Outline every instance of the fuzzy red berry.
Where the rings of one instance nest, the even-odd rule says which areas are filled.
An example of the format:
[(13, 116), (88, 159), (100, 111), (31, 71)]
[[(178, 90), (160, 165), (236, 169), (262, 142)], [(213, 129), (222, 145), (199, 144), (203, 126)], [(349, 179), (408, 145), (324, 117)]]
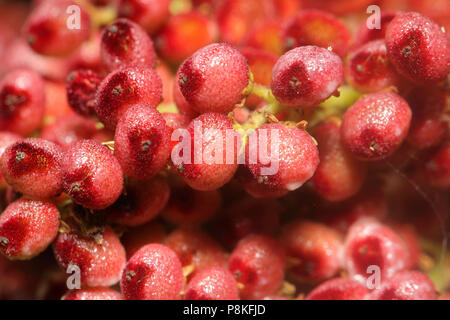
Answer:
[[(163, 113), (162, 115), (166, 123), (169, 132), (169, 136), (172, 137), (173, 132), (178, 129), (188, 128), (187, 127), (191, 120), (191, 118), (183, 114), (179, 113)], [(170, 139), (171, 146), (170, 150), (172, 150), (174, 146), (179, 142), (175, 141), (172, 141), (172, 139)]]
[(262, 180), (257, 177), (254, 177), (248, 168), (244, 166), (240, 166), (237, 173), (237, 178), (244, 188), (246, 192), (254, 198), (279, 198), (287, 194), (289, 190), (279, 188), (279, 187), (268, 184), (262, 183), (261, 184)]
[(66, 85), (68, 103), (74, 111), (81, 115), (86, 117), (95, 115), (95, 94), (103, 78), (98, 74), (91, 70), (85, 69), (80, 69), (71, 72), (67, 78)]
[(305, 108), (315, 106), (329, 98), (342, 85), (344, 78), (343, 64), (340, 58), (334, 53), (326, 49), (314, 46), (304, 46), (292, 49), (279, 58), (272, 71), (271, 89), (278, 101), (284, 105), (297, 108)]
[(184, 115), (192, 119), (198, 116), (198, 112), (194, 111), (190, 104), (187, 101), (183, 95), (181, 91), (179, 82), (175, 80), (174, 82), (173, 80), (173, 99), (176, 105), (179, 112)]
[(66, 293), (60, 300), (123, 300), (121, 294), (115, 290), (107, 287), (95, 287), (93, 288), (88, 288), (76, 290), (71, 290)]
[(367, 43), (376, 40), (382, 39), (384, 40), (387, 27), (392, 20), (398, 15), (398, 12), (392, 11), (388, 11), (386, 12), (381, 12), (380, 21), (380, 28), (369, 28), (367, 21), (363, 22), (356, 32), (354, 41), (353, 46), (354, 48), (358, 48)]
[(158, 243), (162, 244), (166, 237), (166, 231), (164, 226), (160, 223), (156, 221), (150, 221), (149, 223), (136, 227), (130, 229), (121, 237), (121, 241), (125, 248), (127, 255), (127, 260), (129, 260), (139, 249), (148, 244), (154, 243)]
[(57, 234), (59, 226), (59, 212), (55, 205), (47, 201), (35, 200), (21, 198), (10, 204), (0, 216), (0, 252), (10, 259), (15, 260), (25, 260), (30, 259), (39, 254), (47, 248), (55, 238)]
[(122, 275), (121, 284), (122, 293), (127, 300), (178, 300), (184, 285), (182, 267), (180, 262), (174, 251), (164, 245), (156, 244), (150, 244), (143, 247), (137, 252), (133, 256), (127, 263)]
[(159, 29), (162, 24), (166, 21), (170, 14), (169, 10), (170, 0), (119, 0), (118, 9), (119, 16), (128, 18), (134, 21), (143, 27), (147, 32), (152, 33)]
[(187, 300), (239, 300), (239, 292), (236, 280), (234, 279), (232, 274), (226, 269), (219, 267), (213, 267), (202, 271), (195, 276), (188, 284), (184, 298)]
[[(6, 131), (0, 131), (0, 159), (7, 148), (11, 145), (17, 142), (22, 139), (22, 137), (16, 134)], [(4, 186), (6, 183), (0, 171), (0, 186)]]
[(306, 298), (306, 300), (364, 300), (368, 293), (368, 291), (366, 287), (358, 282), (348, 278), (335, 278), (324, 282), (311, 291)]
[(176, 80), (179, 84), (181, 92), (194, 111), (201, 113), (211, 112), (228, 113), (246, 97), (246, 89), (249, 84), (249, 68), (245, 57), (237, 50), (226, 44), (221, 43), (209, 45), (197, 51), (182, 64), (178, 71)]

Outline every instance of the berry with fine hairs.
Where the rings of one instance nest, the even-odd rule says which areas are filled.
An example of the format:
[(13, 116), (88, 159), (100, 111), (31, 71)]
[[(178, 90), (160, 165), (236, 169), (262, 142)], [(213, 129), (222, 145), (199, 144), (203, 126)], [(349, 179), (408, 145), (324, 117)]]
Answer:
[(333, 118), (314, 128), (313, 134), (318, 143), (320, 162), (311, 180), (311, 186), (321, 197), (329, 201), (342, 201), (356, 194), (361, 188), (365, 180), (367, 173), (367, 168), (366, 164), (355, 159), (344, 147), (341, 142), (340, 131), (340, 124), (338, 119)]
[[(65, 56), (75, 51), (85, 41), (89, 38), (91, 23), (89, 14), (74, 1), (68, 0), (52, 0), (40, 2), (32, 12), (25, 23), (24, 30), (24, 36), (31, 48), (39, 54), (57, 56)], [(75, 28), (68, 28), (68, 26), (74, 18), (70, 16), (73, 12), (67, 10), (72, 6), (78, 7), (79, 25)]]
[(430, 185), (444, 190), (450, 187), (450, 141), (448, 140), (443, 143), (437, 150), (433, 151), (431, 155), (427, 158), (423, 164), (423, 174)]
[(380, 39), (366, 43), (354, 51), (349, 55), (345, 70), (346, 79), (356, 90), (363, 92), (375, 92), (395, 85), (398, 81), (398, 77), (387, 58), (386, 46), (384, 40)]
[(168, 201), (170, 193), (170, 189), (166, 179), (158, 176), (157, 176), (149, 180), (140, 181), (129, 179), (124, 187), (124, 191), (116, 202), (106, 209), (104, 210), (108, 220), (114, 223), (127, 226), (138, 226), (146, 223), (155, 218), (162, 210), (166, 205)]
[(344, 146), (356, 157), (361, 160), (371, 161), (385, 159), (394, 153), (400, 146), (405, 139), (410, 126), (411, 116), (411, 110), (407, 102), (399, 95), (393, 92), (379, 92), (364, 96), (355, 102), (346, 112), (343, 117), (341, 128), (341, 135)]
[[(289, 126), (279, 123), (270, 123), (262, 126), (249, 136), (249, 141), (246, 146), (246, 166), (257, 181), (261, 184), (265, 184), (281, 190), (293, 191), (299, 188), (308, 180), (312, 177), (319, 163), (319, 153), (314, 141), (307, 132), (294, 126)], [(267, 150), (266, 159), (264, 159), (264, 154)], [(258, 150), (265, 149), (263, 153)]]
[(175, 252), (166, 246), (158, 244), (149, 244), (137, 251), (128, 262), (122, 274), (121, 285), (122, 293), (127, 300), (179, 300), (184, 284), (182, 266)]
[(75, 290), (70, 290), (66, 293), (64, 295), (60, 300), (123, 300), (123, 298), (119, 292), (113, 289), (106, 287), (95, 287), (91, 288), (87, 288)]
[(250, 235), (239, 242), (237, 246), (232, 252), (228, 262), (228, 267), (238, 283), (244, 288), (239, 292), (242, 299), (260, 299), (268, 295), (276, 293), (281, 286), (285, 273), (286, 258), (283, 248), (279, 242), (273, 238), (262, 235)]
[(169, 17), (170, 13), (169, 10), (170, 0), (119, 0), (118, 7), (118, 13), (120, 17), (124, 17), (132, 20), (142, 26), (148, 33), (153, 33), (159, 29)]
[(34, 200), (21, 198), (9, 204), (0, 217), (0, 252), (8, 258), (12, 260), (27, 260), (32, 258), (44, 251), (52, 242), (55, 238), (58, 232), (59, 224), (59, 212), (55, 205), (50, 202), (42, 200)]
[(239, 300), (239, 292), (237, 283), (232, 274), (228, 270), (221, 267), (212, 267), (198, 273), (188, 284), (186, 290), (184, 298), (186, 300)]
[(93, 237), (85, 236), (77, 233), (77, 230), (59, 234), (53, 245), (54, 254), (58, 263), (64, 271), (70, 267), (74, 266), (79, 267), (82, 284), (89, 287), (111, 286), (117, 283), (120, 279), (121, 274), (126, 262), (125, 250), (120, 242), (119, 238), (110, 227), (106, 227)]
[(358, 48), (369, 42), (377, 40), (382, 39), (384, 40), (387, 27), (392, 20), (398, 15), (398, 12), (392, 11), (385, 12), (381, 12), (380, 21), (380, 28), (368, 28), (367, 21), (364, 21), (356, 32), (354, 41), (353, 48)]
[(396, 274), (382, 283), (381, 288), (374, 290), (368, 298), (372, 300), (436, 300), (437, 296), (435, 286), (428, 276), (418, 271), (403, 271)]
[(347, 278), (336, 278), (334, 279), (328, 280), (322, 283), (310, 292), (305, 299), (308, 300), (365, 300), (368, 293), (367, 287), (354, 280)]
[(281, 238), (283, 244), (289, 261), (288, 271), (292, 278), (301, 283), (316, 283), (330, 278), (334, 276), (341, 270), (342, 262), (342, 254), (343, 242), (341, 236), (334, 230), (321, 223), (309, 221), (295, 220), (284, 226)]
[(61, 148), (52, 142), (37, 138), (29, 138), (20, 140), (6, 148), (0, 160), (0, 169), (7, 183), (12, 186), (14, 190), (28, 196), (34, 197), (45, 198), (55, 196), (63, 191), (62, 184), (62, 171), (61, 164), (63, 156)]
[(160, 77), (153, 69), (140, 66), (131, 66), (116, 70), (111, 73), (103, 80), (98, 89), (96, 94), (95, 111), (98, 118), (108, 129), (115, 129), (117, 122), (127, 109), (136, 104), (147, 104), (154, 108), (162, 101), (162, 83)]
[(173, 92), (172, 90), (173, 99), (174, 103), (175, 103), (180, 114), (182, 114), (192, 119), (198, 116), (199, 114), (195, 111), (193, 109), (189, 103), (186, 100), (181, 91), (179, 82), (177, 81), (173, 81)]
[[(22, 139), (22, 137), (14, 133), (6, 131), (0, 131), (0, 164), (1, 162), (1, 158), (7, 148), (11, 145), (17, 142)], [(0, 170), (0, 187), (4, 187), (6, 186), (6, 182), (2, 175)]]
[(282, 32), (282, 37), (284, 42), (284, 46), (287, 51), (297, 47), (312, 45), (328, 49), (343, 58), (349, 50), (351, 39), (351, 35), (346, 25), (331, 14), (323, 11), (315, 10), (302, 10), (290, 19), (286, 23)]
[(114, 140), (114, 154), (121, 165), (123, 172), (130, 177), (141, 180), (145, 180), (150, 178), (157, 174), (165, 165), (169, 159), (170, 149), (170, 141), (169, 130), (163, 117), (157, 110), (149, 105), (143, 104), (138, 104), (126, 110), (120, 118), (116, 128)]
[(150, 221), (149, 223), (136, 227), (134, 227), (125, 232), (121, 238), (122, 243), (125, 248), (128, 260), (141, 248), (147, 244), (156, 243), (162, 244), (166, 237), (166, 232), (165, 228), (162, 224), (157, 221)]
[(407, 267), (408, 263), (409, 254), (404, 242), (391, 228), (374, 220), (366, 219), (353, 224), (350, 228), (347, 235), (344, 252), (345, 267), (349, 277), (359, 282), (364, 283), (371, 274), (369, 267), (374, 265), (379, 267), (379, 274), (382, 281), (391, 277), (397, 272), (403, 270)]
[(91, 70), (87, 69), (79, 69), (71, 72), (67, 78), (66, 84), (67, 100), (71, 108), (80, 115), (87, 117), (95, 115), (95, 94), (103, 78), (103, 77)]
[[(191, 188), (201, 191), (207, 191), (216, 190), (232, 179), (238, 167), (237, 161), (238, 151), (237, 145), (240, 140), (239, 134), (233, 131), (233, 126), (231, 120), (225, 115), (218, 113), (205, 113), (192, 120), (187, 129), (188, 135), (179, 136), (180, 143), (172, 150), (172, 160), (178, 173)], [(232, 138), (233, 143), (227, 143), (227, 136)], [(229, 150), (231, 146), (233, 150)]]
[(343, 84), (344, 78), (344, 69), (342, 61), (336, 54), (326, 49), (315, 46), (304, 46), (292, 49), (279, 58), (272, 71), (271, 88), (274, 95), (279, 102), (286, 106), (297, 108), (304, 108), (316, 106), (327, 99), (332, 95), (336, 93), (338, 88)]
[(113, 204), (119, 197), (123, 188), (123, 174), (119, 163), (108, 148), (93, 140), (82, 140), (70, 146), (66, 152), (62, 162), (63, 180), (64, 191), (71, 196), (74, 202), (90, 209), (103, 209)]
[[(173, 132), (178, 129), (186, 129), (189, 124), (191, 120), (191, 118), (181, 113), (163, 113), (162, 115), (164, 119), (169, 133), (169, 137), (172, 137)], [(175, 141), (172, 141), (170, 138), (170, 143), (171, 145), (170, 150), (172, 150), (174, 146), (179, 142)]]
[(10, 131), (24, 136), (28, 135), (39, 128), (44, 115), (45, 99), (44, 82), (40, 75), (33, 71), (28, 69), (17, 69), (6, 74), (0, 83), (0, 130)]
[(194, 111), (201, 113), (213, 112), (224, 113), (231, 112), (235, 106), (240, 104), (245, 97), (250, 78), (249, 69), (246, 58), (240, 52), (229, 45), (224, 43), (217, 43), (206, 46), (200, 49), (187, 59), (183, 63), (178, 70), (176, 80), (180, 87), (181, 92)]
[(385, 37), (388, 57), (398, 73), (405, 77), (412, 82), (418, 84), (426, 84), (439, 82), (445, 78), (450, 72), (450, 42), (447, 37), (445, 32), (441, 29), (437, 23), (419, 13), (413, 12), (407, 12), (396, 16), (389, 24), (387, 28)]
[(115, 21), (103, 29), (100, 48), (102, 61), (106, 69), (110, 71), (131, 65), (141, 65), (145, 67), (154, 68), (156, 64), (156, 55), (151, 38), (147, 34), (139, 25), (127, 19), (122, 18)]

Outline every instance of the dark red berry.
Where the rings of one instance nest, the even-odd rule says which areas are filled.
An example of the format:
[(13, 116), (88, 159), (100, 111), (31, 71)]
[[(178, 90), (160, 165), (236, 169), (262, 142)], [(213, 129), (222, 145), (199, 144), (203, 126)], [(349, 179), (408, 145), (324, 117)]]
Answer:
[(81, 115), (86, 117), (95, 115), (95, 95), (100, 84), (103, 79), (100, 75), (91, 70), (84, 69), (80, 69), (71, 72), (67, 78), (66, 85), (68, 103), (74, 111)]
[(170, 14), (169, 10), (170, 0), (119, 0), (118, 9), (119, 16), (128, 18), (134, 21), (143, 27), (147, 32), (152, 33), (159, 29), (162, 24), (166, 21)]
[(137, 227), (135, 227), (130, 229), (121, 237), (121, 241), (125, 248), (127, 255), (127, 260), (131, 258), (139, 249), (148, 244), (155, 243), (163, 243), (166, 237), (166, 231), (163, 225), (156, 221), (152, 221), (148, 223)]
[(425, 177), (429, 184), (435, 187), (443, 189), (447, 189), (450, 185), (450, 141), (446, 141), (435, 151), (426, 159), (423, 165), (423, 173)]
[[(16, 134), (6, 131), (0, 131), (0, 160), (7, 147), (8, 148), (11, 145), (17, 142), (22, 139), (22, 137)], [(6, 182), (3, 176), (0, 171), (0, 186), (6, 186)]]

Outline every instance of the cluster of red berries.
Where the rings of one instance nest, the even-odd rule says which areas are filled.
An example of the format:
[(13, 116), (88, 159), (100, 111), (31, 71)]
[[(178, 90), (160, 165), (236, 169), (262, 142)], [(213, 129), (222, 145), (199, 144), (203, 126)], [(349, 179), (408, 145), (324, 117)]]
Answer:
[(450, 46), (449, 35), (450, 7), (445, 0), (426, 7), (420, 0), (380, 1), (379, 28), (368, 28), (366, 9), (371, 1), (247, 0), (36, 0), (28, 2), (11, 1), (0, 5), (0, 177), (0, 299), (56, 299), (77, 300), (164, 299), (208, 300), (263, 299), (412, 300), (444, 298), (450, 287), (450, 255), (444, 245), (450, 214)]

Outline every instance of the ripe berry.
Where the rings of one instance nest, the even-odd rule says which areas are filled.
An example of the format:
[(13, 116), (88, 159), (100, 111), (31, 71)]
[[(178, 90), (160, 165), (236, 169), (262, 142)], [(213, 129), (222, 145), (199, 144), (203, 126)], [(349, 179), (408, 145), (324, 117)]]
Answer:
[(155, 243), (163, 243), (166, 237), (166, 231), (163, 225), (156, 221), (152, 221), (148, 223), (134, 228), (133, 228), (128, 231), (121, 237), (121, 241), (125, 248), (127, 256), (128, 261), (139, 249), (148, 244)]
[(95, 287), (93, 288), (88, 288), (76, 290), (71, 290), (66, 293), (60, 300), (123, 300), (121, 294), (115, 290), (107, 287)]
[(62, 156), (62, 151), (60, 147), (53, 143), (39, 138), (29, 138), (19, 141), (9, 146), (4, 152), (0, 161), (0, 168), (5, 179), (16, 191), (32, 197), (48, 198), (56, 195), (62, 192), (62, 172), (61, 168)]
[(362, 186), (365, 180), (367, 172), (366, 164), (358, 161), (345, 149), (341, 142), (340, 131), (340, 123), (330, 119), (329, 121), (315, 128), (313, 133), (318, 143), (320, 162), (311, 180), (311, 184), (313, 188), (320, 196), (329, 201), (342, 201), (356, 194)]
[(190, 56), (199, 49), (214, 42), (218, 35), (217, 27), (214, 21), (207, 17), (195, 11), (183, 13), (177, 15), (171, 16), (167, 22), (158, 34), (155, 43), (158, 52), (163, 58), (172, 63), (179, 64)]
[(165, 21), (169, 16), (170, 12), (169, 11), (170, 0), (119, 0), (118, 8), (118, 12), (120, 17), (124, 17), (130, 19), (134, 21), (143, 27), (146, 31), (150, 33), (154, 33)]
[[(205, 113), (191, 121), (187, 129), (188, 135), (181, 136), (181, 141), (172, 151), (172, 160), (178, 173), (190, 187), (197, 190), (204, 191), (208, 191), (217, 189), (221, 187), (231, 179), (237, 169), (237, 148), (236, 137), (239, 139), (238, 133), (234, 132), (232, 124), (229, 118), (224, 115), (217, 113)], [(227, 142), (227, 136), (232, 138), (231, 143)]]
[(236, 281), (228, 270), (220, 267), (212, 267), (198, 273), (188, 284), (184, 298), (187, 300), (239, 300), (239, 292)]
[(312, 177), (319, 163), (319, 157), (318, 150), (312, 138), (305, 131), (294, 126), (287, 126), (280, 123), (264, 124), (249, 136), (249, 141), (246, 146), (246, 165), (247, 167), (260, 184), (265, 184), (283, 190), (293, 191), (300, 187), (308, 180)]
[[(0, 131), (0, 160), (4, 153), (6, 149), (6, 148), (22, 139), (22, 137), (16, 134), (6, 131)], [(6, 185), (6, 181), (4, 180), (3, 176), (0, 171), (0, 186), (4, 186)]]
[(311, 45), (329, 49), (341, 57), (345, 57), (350, 45), (351, 35), (346, 25), (331, 14), (323, 11), (315, 10), (302, 10), (286, 22), (282, 35), (285, 49), (290, 50), (297, 47)]
[(239, 51), (224, 43), (209, 45), (198, 50), (181, 65), (178, 71), (176, 80), (179, 84), (181, 92), (194, 111), (201, 113), (211, 112), (228, 113), (246, 97), (246, 89), (249, 84), (249, 68), (246, 59)]
[(415, 12), (408, 12), (396, 16), (388, 26), (385, 35), (388, 57), (398, 72), (412, 82), (418, 84), (434, 83), (442, 80), (447, 76), (450, 71), (450, 43), (445, 33), (435, 22), (424, 16)]
[(334, 276), (341, 270), (341, 257), (343, 244), (340, 235), (330, 228), (320, 223), (296, 220), (290, 223), (283, 228), (281, 240), (286, 250), (286, 253), (290, 262), (290, 267), (288, 264), (288, 271), (293, 278), (299, 282), (313, 283), (325, 280)]
[(127, 263), (122, 275), (121, 284), (122, 293), (127, 300), (178, 300), (184, 285), (183, 275), (181, 263), (175, 253), (169, 248), (163, 245), (157, 244), (150, 244), (143, 247), (137, 252), (132, 257)]
[(26, 69), (20, 69), (7, 73), (0, 83), (0, 130), (7, 130), (24, 136), (28, 135), (37, 129), (41, 123), (44, 113), (45, 100), (44, 83), (41, 77), (33, 71)]
[(292, 49), (279, 58), (273, 69), (272, 73), (271, 88), (274, 95), (281, 104), (292, 107), (299, 108), (305, 108), (315, 106), (329, 98), (342, 84), (344, 80), (343, 65), (341, 59), (335, 54), (326, 49), (314, 46), (304, 46)]
[(391, 155), (401, 144), (406, 137), (409, 129), (411, 117), (411, 111), (406, 101), (400, 96), (393, 92), (379, 92), (364, 96), (357, 101), (354, 105), (350, 107), (344, 115), (341, 128), (341, 133), (342, 141), (345, 146), (353, 155), (362, 160), (379, 160), (384, 159)]
[(95, 110), (99, 120), (103, 122), (107, 128), (114, 129), (118, 121), (124, 112), (130, 107), (136, 104), (147, 104), (155, 108), (161, 102), (162, 96), (162, 83), (158, 74), (153, 69), (137, 66), (131, 66), (114, 71), (106, 77), (100, 85), (97, 91), (96, 96)]
[(124, 188), (125, 192), (121, 195), (117, 201), (105, 210), (106, 215), (109, 221), (126, 226), (136, 226), (144, 224), (153, 219), (159, 214), (166, 205), (170, 194), (170, 190), (165, 178), (157, 176), (150, 180), (142, 181), (138, 181), (129, 179)]
[(247, 167), (243, 166), (240, 166), (237, 173), (237, 178), (244, 188), (246, 192), (254, 198), (279, 198), (287, 194), (289, 191), (285, 189), (280, 189), (279, 187), (270, 185), (270, 184), (261, 183), (261, 179), (255, 178)]
[(115, 202), (121, 194), (123, 186), (123, 180), (122, 171), (119, 163), (107, 147), (103, 146), (94, 140), (83, 140), (74, 144), (68, 149), (62, 162), (63, 178), (63, 184), (65, 192), (69, 194), (75, 202), (87, 208), (94, 209), (103, 209), (109, 206)]
[(398, 235), (388, 227), (373, 220), (361, 220), (350, 227), (346, 240), (344, 258), (346, 269), (350, 277), (357, 281), (364, 282), (372, 274), (369, 268), (371, 266), (375, 266), (379, 268), (381, 281), (389, 278), (406, 267), (408, 262), (408, 252), (404, 243)]
[(192, 119), (198, 116), (199, 114), (192, 109), (191, 105), (187, 102), (180, 89), (180, 85), (178, 81), (173, 81), (173, 99), (176, 105), (179, 112), (184, 115)]
[(135, 179), (143, 180), (151, 178), (161, 170), (165, 165), (169, 157), (170, 149), (170, 141), (169, 130), (163, 117), (157, 110), (149, 105), (142, 104), (138, 104), (126, 110), (120, 118), (116, 128), (114, 140), (114, 154), (117, 158), (125, 174)]
[(380, 28), (369, 28), (366, 20), (361, 25), (356, 32), (354, 41), (353, 46), (356, 49), (360, 47), (369, 42), (377, 40), (382, 39), (384, 40), (387, 27), (392, 20), (399, 14), (395, 11), (389, 11), (385, 12), (381, 12), (380, 21)]
[(57, 234), (59, 226), (59, 212), (55, 205), (47, 201), (35, 200), (21, 198), (13, 202), (4, 210), (0, 217), (0, 252), (10, 259), (15, 260), (28, 260), (39, 254), (47, 248), (55, 238)]
[(246, 46), (267, 51), (272, 53), (278, 56), (282, 55), (284, 51), (281, 34), (282, 28), (282, 21), (267, 21), (256, 26), (249, 32), (244, 43)]
[(306, 298), (306, 300), (364, 300), (368, 293), (368, 291), (366, 287), (358, 282), (348, 278), (335, 278), (324, 282), (311, 291)]
[(156, 56), (152, 41), (143, 29), (137, 24), (127, 19), (119, 19), (104, 28), (102, 35), (100, 50), (103, 64), (108, 71), (113, 71), (117, 69), (131, 65), (140, 65), (145, 67), (154, 68), (156, 63)]
[(107, 227), (95, 237), (82, 236), (75, 231), (59, 234), (53, 245), (53, 250), (57, 261), (61, 267), (65, 270), (72, 266), (79, 267), (82, 284), (90, 287), (109, 286), (116, 284), (119, 280), (126, 262), (125, 251), (118, 237), (111, 228)]
[(373, 291), (369, 298), (372, 300), (436, 300), (437, 298), (436, 290), (432, 282), (425, 274), (417, 271), (402, 271), (389, 278), (382, 284), (380, 289)]
[(95, 94), (103, 78), (98, 74), (90, 70), (84, 69), (80, 69), (71, 72), (67, 78), (66, 85), (68, 103), (74, 111), (83, 116), (89, 117), (95, 115)]
[[(75, 51), (84, 41), (88, 39), (90, 32), (90, 17), (86, 11), (75, 2), (70, 0), (52, 0), (42, 2), (32, 11), (25, 24), (24, 31), (28, 44), (38, 53), (46, 55), (63, 56), (67, 55)], [(76, 5), (78, 22), (70, 15), (74, 13), (67, 9)], [(72, 24), (70, 29), (68, 24)]]
[(228, 263), (228, 267), (238, 283), (244, 287), (240, 292), (241, 299), (260, 299), (268, 295), (273, 294), (280, 288), (284, 277), (286, 259), (282, 246), (273, 238), (261, 235), (252, 235), (240, 241), (236, 248), (232, 252)]
[(425, 177), (429, 184), (437, 188), (446, 189), (450, 186), (450, 141), (446, 141), (435, 151), (426, 159), (423, 165), (423, 173)]

